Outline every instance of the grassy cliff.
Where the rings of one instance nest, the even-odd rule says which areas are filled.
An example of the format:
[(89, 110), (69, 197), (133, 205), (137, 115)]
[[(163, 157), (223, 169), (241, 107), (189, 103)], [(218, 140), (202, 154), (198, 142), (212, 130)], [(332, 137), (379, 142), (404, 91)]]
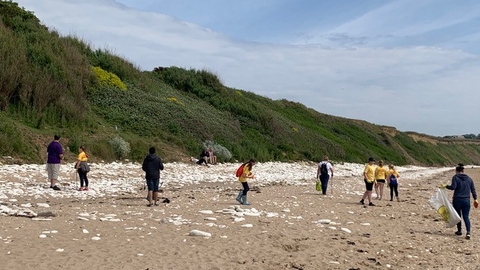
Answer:
[(60, 134), (64, 145), (73, 155), (80, 145), (85, 145), (96, 159), (111, 160), (125, 158), (136, 160), (143, 158), (149, 146), (155, 145), (166, 161), (181, 160), (189, 156), (197, 156), (203, 146), (213, 147), (222, 161), (245, 160), (253, 157), (261, 161), (319, 160), (326, 154), (336, 161), (363, 162), (370, 156), (401, 164), (443, 165), (457, 163), (480, 164), (480, 142), (472, 140), (449, 140), (420, 134), (399, 132), (394, 128), (375, 125), (362, 121), (326, 115), (308, 108), (301, 104), (284, 100), (272, 100), (247, 91), (225, 87), (216, 75), (204, 70), (188, 70), (176, 67), (159, 67), (152, 71), (142, 71), (136, 66), (105, 50), (93, 49), (89, 44), (75, 37), (64, 37), (40, 24), (34, 14), (9, 1), (0, 1), (0, 159), (8, 155), (19, 162), (39, 162), (43, 160), (46, 146), (55, 133)]

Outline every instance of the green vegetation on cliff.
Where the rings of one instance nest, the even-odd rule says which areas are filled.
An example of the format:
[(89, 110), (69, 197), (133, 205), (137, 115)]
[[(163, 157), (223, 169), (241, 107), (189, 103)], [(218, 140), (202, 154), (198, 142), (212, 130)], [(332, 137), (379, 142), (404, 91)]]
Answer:
[(0, 156), (10, 156), (26, 162), (41, 162), (45, 153), (45, 147), (55, 133), (62, 135), (62, 143), (73, 152), (83, 143), (97, 159), (111, 160), (122, 158), (141, 160), (151, 145), (156, 146), (167, 161), (179, 160), (189, 156), (197, 156), (204, 145), (213, 146), (222, 161), (249, 159), (253, 157), (261, 161), (319, 160), (326, 154), (336, 161), (363, 162), (370, 156), (401, 164), (443, 165), (457, 163), (480, 164), (480, 142), (473, 140), (451, 140), (412, 133), (402, 133), (390, 127), (378, 126), (362, 121), (337, 117), (320, 113), (297, 103), (284, 100), (272, 100), (247, 91), (225, 87), (216, 75), (204, 70), (188, 70), (176, 67), (158, 68), (152, 71), (141, 71), (136, 66), (105, 50), (92, 48), (89, 44), (75, 37), (64, 37), (40, 24), (34, 14), (9, 1), (0, 1)]

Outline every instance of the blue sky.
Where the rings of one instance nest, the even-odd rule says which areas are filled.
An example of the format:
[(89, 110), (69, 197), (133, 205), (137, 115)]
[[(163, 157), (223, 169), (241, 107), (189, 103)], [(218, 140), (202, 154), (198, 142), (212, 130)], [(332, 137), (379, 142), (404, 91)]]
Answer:
[(472, 133), (480, 134), (480, 91), (478, 91), (480, 68), (480, 1), (422, 0), (355, 0), (333, 1), (311, 0), (142, 0), (83, 0), (20, 0), (18, 4), (34, 12), (45, 25), (65, 35), (74, 34), (98, 48), (106, 48), (134, 63), (144, 70), (150, 70), (158, 66), (175, 66), (210, 70), (218, 75), (225, 85), (254, 92), (275, 99), (283, 98), (302, 103), (322, 113), (368, 121), (372, 123), (393, 126), (403, 131), (415, 131), (437, 136)]

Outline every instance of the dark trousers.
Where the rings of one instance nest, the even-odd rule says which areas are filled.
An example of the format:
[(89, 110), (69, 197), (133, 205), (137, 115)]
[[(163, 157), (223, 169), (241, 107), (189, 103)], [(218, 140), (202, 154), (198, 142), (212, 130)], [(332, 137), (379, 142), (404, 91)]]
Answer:
[(88, 187), (88, 181), (87, 172), (83, 172), (82, 169), (78, 169), (78, 173), (80, 180), (80, 186), (83, 187)]
[(207, 163), (206, 158), (205, 160), (202, 156), (196, 163), (199, 165), (203, 164), (207, 165)]
[(390, 196), (392, 201), (393, 199), (393, 195), (395, 192), (395, 195), (398, 199), (398, 184), (394, 185), (390, 185), (392, 184), (388, 185), (390, 186)]
[(327, 174), (323, 175), (320, 175), (320, 180), (322, 187), (322, 194), (325, 195), (326, 195), (328, 184), (329, 179), (329, 175)]
[(248, 190), (249, 192), (249, 187), (248, 182), (241, 182), (243, 187), (243, 193), (241, 194), (246, 195), (247, 195)]
[[(470, 203), (470, 199), (468, 198), (454, 198), (452, 204), (456, 211), (463, 220), (464, 220), (467, 232), (468, 233), (470, 233), (471, 224), (470, 223), (469, 217), (470, 207), (471, 209)], [(461, 232), (461, 223), (460, 221), (457, 225), (457, 230)]]

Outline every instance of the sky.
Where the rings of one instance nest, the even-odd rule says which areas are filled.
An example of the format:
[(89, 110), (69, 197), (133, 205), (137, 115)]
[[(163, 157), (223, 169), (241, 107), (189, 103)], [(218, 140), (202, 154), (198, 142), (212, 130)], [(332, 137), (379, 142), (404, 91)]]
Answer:
[(63, 35), (75, 35), (96, 48), (105, 49), (130, 61), (143, 70), (173, 66), (208, 70), (216, 74), (226, 86), (251, 92), (274, 99), (285, 99), (298, 102), (321, 113), (367, 121), (374, 124), (392, 126), (402, 131), (413, 131), (435, 136), (470, 134), (480, 133), (480, 51), (480, 0), (344, 0), (340, 1), (320, 0), (119, 0), (18, 0), (19, 5), (33, 12), (43, 24)]

